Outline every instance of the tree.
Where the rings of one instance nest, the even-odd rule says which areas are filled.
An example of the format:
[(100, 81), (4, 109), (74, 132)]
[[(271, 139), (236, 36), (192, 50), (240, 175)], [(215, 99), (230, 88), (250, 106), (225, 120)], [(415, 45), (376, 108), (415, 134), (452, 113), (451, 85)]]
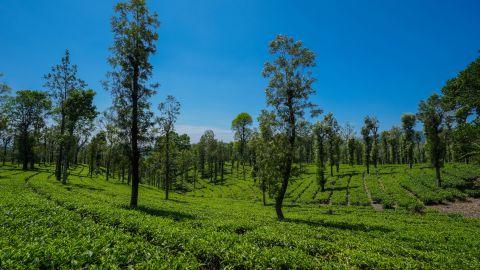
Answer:
[(401, 119), (402, 123), (402, 126), (405, 137), (405, 151), (407, 156), (407, 160), (409, 164), (409, 168), (412, 169), (413, 165), (413, 161), (414, 157), (413, 158), (414, 140), (415, 131), (414, 129), (416, 122), (416, 118), (414, 114), (404, 114)]
[(174, 129), (174, 125), (180, 113), (180, 103), (172, 96), (170, 95), (166, 97), (166, 101), (161, 103), (158, 105), (159, 115), (160, 115), (157, 119), (157, 123), (158, 123), (165, 137), (165, 157), (164, 161), (165, 179), (165, 199), (168, 200), (169, 196), (169, 191), (171, 183), (171, 168), (170, 137), (171, 133)]
[(390, 133), (388, 132), (390, 131), (382, 131), (380, 137), (381, 145), (382, 159), (383, 164), (389, 164), (390, 162), (389, 140)]
[(445, 118), (445, 127), (444, 136), (446, 141), (447, 161), (453, 158), (458, 161), (462, 161), (468, 163), (473, 156), (480, 157), (477, 150), (475, 152), (475, 146), (480, 144), (480, 58), (477, 58), (471, 63), (455, 77), (447, 81), (446, 85), (442, 89), (442, 106), (448, 115)]
[(235, 138), (239, 143), (239, 150), (240, 158), (242, 162), (243, 180), (247, 179), (246, 178), (245, 163), (245, 155), (247, 143), (250, 137), (252, 132), (249, 127), (251, 126), (253, 121), (251, 116), (247, 112), (242, 112), (236, 116), (236, 117), (232, 122), (231, 128), (235, 133)]
[(337, 121), (334, 117), (332, 113), (328, 113), (324, 118), (322, 122), (325, 128), (326, 137), (328, 145), (327, 149), (329, 162), (330, 162), (330, 176), (333, 176), (333, 167), (336, 163), (338, 150), (338, 146), (340, 143), (340, 138), (339, 134), (340, 128)]
[(114, 103), (119, 117), (122, 121), (121, 126), (130, 137), (130, 154), (132, 177), (132, 188), (130, 204), (131, 209), (137, 207), (138, 199), (138, 188), (140, 181), (139, 165), (140, 157), (139, 143), (142, 139), (142, 130), (147, 128), (151, 124), (148, 98), (155, 92), (150, 88), (154, 88), (158, 85), (146, 86), (147, 82), (152, 74), (152, 66), (149, 61), (150, 56), (156, 51), (155, 41), (159, 38), (156, 30), (159, 26), (156, 12), (151, 14), (147, 7), (145, 0), (131, 0), (119, 3), (115, 7), (115, 14), (112, 18), (111, 24), (115, 42), (111, 48), (112, 56), (108, 59), (114, 71), (108, 73), (113, 83), (109, 87), (114, 97)]
[[(0, 112), (4, 113), (6, 103), (8, 100), (11, 88), (5, 83), (1, 81), (0, 82)], [(0, 73), (0, 79), (4, 76), (3, 73)]]
[(11, 123), (8, 118), (7, 115), (8, 111), (5, 110), (0, 117), (0, 137), (2, 149), (3, 149), (2, 154), (2, 166), (5, 166), (7, 154), (7, 148), (11, 141), (12, 141), (14, 134)]
[(370, 172), (369, 167), (370, 167), (370, 163), (372, 151), (372, 147), (374, 140), (374, 136), (377, 132), (378, 128), (378, 122), (375, 117), (371, 117), (367, 116), (364, 120), (364, 125), (361, 130), (361, 132), (365, 145), (365, 162), (367, 170), (367, 174), (371, 173)]
[(355, 159), (356, 145), (356, 140), (354, 136), (350, 136), (352, 137), (349, 137), (347, 142), (348, 154), (348, 159), (350, 166), (354, 166)]
[(419, 105), (417, 117), (424, 125), (424, 132), (426, 136), (430, 160), (435, 169), (436, 173), (437, 185), (441, 188), (441, 174), (440, 170), (443, 165), (444, 150), (445, 146), (441, 136), (441, 133), (443, 129), (444, 113), (441, 97), (437, 94), (434, 94), (425, 101), (421, 101)]
[(379, 124), (378, 120), (374, 117), (372, 117), (372, 126), (371, 124), (372, 138), (373, 143), (372, 146), (372, 151), (371, 155), (372, 157), (372, 161), (375, 168), (377, 168), (377, 165), (379, 157), (379, 139), (378, 132)]
[(43, 92), (32, 90), (21, 90), (16, 93), (12, 103), (9, 116), (18, 132), (18, 143), (20, 158), (22, 162), (22, 169), (27, 171), (29, 161), (31, 164), (31, 168), (33, 168), (33, 145), (35, 139), (32, 134), (35, 130), (40, 128), (44, 124), (44, 120), (51, 104), (47, 94)]
[(262, 197), (263, 205), (266, 206), (266, 192), (268, 191), (270, 186), (274, 186), (273, 182), (280, 177), (278, 168), (280, 167), (279, 164), (282, 160), (277, 153), (271, 152), (276, 150), (274, 136), (275, 114), (263, 109), (257, 119), (259, 124), (260, 136), (256, 136), (253, 141), (256, 145), (256, 149), (255, 153), (256, 157), (257, 176), (260, 180), (259, 185), (262, 192)]
[[(2, 165), (5, 165), (7, 152), (7, 147), (12, 139), (13, 135), (10, 122), (7, 116), (9, 108), (8, 107), (10, 98), (9, 94), (11, 89), (6, 83), (0, 81), (0, 138), (2, 141), (3, 154), (2, 157)], [(4, 76), (0, 73), (0, 78)]]
[(283, 220), (284, 218), (282, 207), (284, 198), (292, 172), (292, 165), (294, 157), (296, 144), (296, 133), (298, 121), (303, 118), (306, 110), (310, 110), (313, 114), (318, 113), (316, 106), (309, 101), (309, 97), (316, 92), (312, 87), (314, 80), (311, 75), (310, 68), (315, 65), (315, 56), (313, 52), (303, 46), (302, 41), (295, 41), (290, 37), (279, 35), (270, 43), (270, 52), (275, 58), (274, 60), (265, 64), (263, 72), (263, 76), (269, 79), (269, 83), (266, 90), (267, 105), (273, 107), (276, 117), (281, 124), (284, 147), (280, 147), (281, 151), (284, 152), (283, 162), (281, 162), (281, 186), (276, 195), (275, 203), (275, 207), (278, 219)]
[(325, 165), (325, 141), (328, 134), (329, 127), (326, 125), (325, 121), (321, 121), (323, 122), (318, 122), (314, 125), (313, 129), (314, 135), (314, 145), (315, 159), (316, 175), (317, 181), (321, 188), (322, 193), (325, 189), (326, 180), (324, 175)]
[(70, 54), (68, 50), (66, 50), (64, 55), (61, 60), (61, 63), (52, 67), (50, 72), (44, 76), (45, 82), (44, 87), (48, 88), (55, 104), (54, 105), (54, 114), (59, 125), (59, 134), (60, 140), (58, 143), (58, 147), (55, 172), (56, 179), (61, 182), (62, 173), (65, 169), (61, 167), (64, 163), (63, 160), (65, 156), (65, 144), (64, 137), (66, 130), (66, 102), (72, 92), (78, 89), (83, 89), (86, 87), (86, 83), (77, 76), (77, 66), (70, 63)]
[(477, 122), (480, 117), (480, 58), (478, 58), (471, 63), (454, 78), (447, 81), (446, 85), (442, 88), (443, 98), (443, 107), (447, 107), (447, 109), (456, 111), (457, 117), (465, 119), (470, 115), (474, 114), (475, 118)]
[(69, 164), (69, 154), (71, 153), (73, 141), (76, 133), (85, 126), (90, 125), (97, 115), (96, 107), (93, 104), (93, 99), (96, 93), (92, 90), (87, 90), (75, 89), (70, 91), (69, 95), (64, 102), (64, 116), (65, 128), (64, 149), (62, 152), (62, 183), (65, 184), (67, 183)]
[(117, 116), (115, 112), (114, 108), (111, 107), (104, 111), (100, 119), (99, 123), (105, 138), (105, 143), (106, 153), (105, 157), (106, 159), (105, 164), (106, 162), (106, 170), (105, 174), (106, 178), (106, 181), (109, 181), (111, 165), (112, 157), (112, 152), (115, 144), (120, 140), (118, 132), (118, 127), (116, 124), (116, 118)]

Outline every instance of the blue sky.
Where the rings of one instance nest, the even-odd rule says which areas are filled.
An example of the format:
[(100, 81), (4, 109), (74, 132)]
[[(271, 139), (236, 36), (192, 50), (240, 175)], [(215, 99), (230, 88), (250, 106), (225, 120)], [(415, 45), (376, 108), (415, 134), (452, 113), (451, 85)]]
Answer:
[[(480, 43), (480, 1), (393, 1), (289, 1), (271, 0), (220, 1), (150, 0), (149, 7), (158, 13), (162, 24), (159, 30), (158, 53), (152, 57), (155, 72), (152, 80), (162, 85), (152, 102), (156, 106), (168, 93), (176, 96), (182, 104), (182, 113), (178, 123), (178, 131), (190, 133), (194, 142), (206, 128), (214, 129), (219, 139), (231, 140), (230, 123), (237, 113), (247, 111), (255, 117), (265, 105), (264, 89), (267, 82), (261, 76), (262, 64), (269, 59), (267, 43), (278, 34), (286, 34), (298, 39), (317, 54), (317, 66), (314, 70), (316, 95), (312, 98), (324, 111), (333, 112), (342, 125), (348, 122), (358, 128), (366, 114), (377, 115), (382, 129), (398, 123), (402, 112), (415, 112), (419, 101), (441, 88), (445, 81), (453, 76), (479, 55)], [(103, 91), (100, 82), (109, 68), (106, 60), (112, 40), (109, 23), (115, 1), (103, 0), (43, 0), (0, 0), (0, 71), (5, 74), (5, 80), (15, 89), (43, 89), (42, 76), (59, 60), (67, 47), (71, 52), (73, 62), (79, 66), (79, 74), (98, 94), (95, 101), (100, 110), (111, 104), (110, 94)]]

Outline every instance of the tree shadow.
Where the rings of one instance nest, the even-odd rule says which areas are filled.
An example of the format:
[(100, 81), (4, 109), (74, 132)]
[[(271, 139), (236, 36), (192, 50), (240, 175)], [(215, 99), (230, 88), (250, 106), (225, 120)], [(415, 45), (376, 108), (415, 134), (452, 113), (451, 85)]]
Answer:
[(335, 176), (341, 177), (341, 178), (345, 177), (350, 176), (360, 175), (362, 173), (360, 172), (355, 172), (349, 171), (351, 172), (340, 173), (342, 174), (336, 174)]
[(378, 175), (386, 175), (399, 174), (396, 172), (380, 172), (382, 173), (378, 173)]
[[(283, 206), (282, 204), (282, 208), (293, 208), (302, 207), (302, 204), (298, 203), (297, 203), (290, 201), (285, 200)], [(273, 202), (268, 202), (263, 206), (268, 207), (276, 206), (275, 205), (275, 203)]]
[(288, 218), (283, 221), (287, 222), (299, 224), (303, 224), (311, 226), (320, 227), (324, 227), (343, 230), (356, 231), (361, 231), (365, 232), (376, 231), (387, 233), (392, 231), (391, 229), (381, 226), (376, 225), (356, 224), (342, 222), (324, 221), (326, 220), (318, 221), (314, 221)]
[(185, 213), (160, 209), (153, 208), (148, 206), (139, 206), (136, 208), (132, 209), (127, 206), (121, 206), (125, 209), (141, 212), (152, 216), (160, 217), (164, 217), (172, 219), (175, 221), (192, 220), (197, 218), (193, 215)]
[(74, 176), (80, 178), (90, 178), (89, 176), (78, 174), (80, 173), (75, 173), (69, 172), (68, 175), (70, 176)]
[(100, 188), (96, 188), (88, 185), (75, 183), (74, 184), (70, 183), (69, 186), (72, 187), (84, 189), (87, 189), (93, 191), (103, 191), (106, 189)]
[(343, 191), (349, 189), (346, 187), (329, 187), (324, 189), (326, 190), (324, 191)]
[(24, 180), (26, 183), (32, 178), (36, 176), (42, 172), (40, 171), (37, 172), (25, 178)]

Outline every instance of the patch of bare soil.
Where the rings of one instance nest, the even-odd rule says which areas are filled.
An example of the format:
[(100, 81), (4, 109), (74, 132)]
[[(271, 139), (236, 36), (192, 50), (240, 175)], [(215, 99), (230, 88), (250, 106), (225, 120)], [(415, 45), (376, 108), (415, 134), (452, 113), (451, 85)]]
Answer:
[(367, 195), (368, 199), (369, 200), (372, 207), (377, 211), (383, 211), (384, 209), (382, 204), (375, 203), (372, 198), (371, 194), (365, 179), (365, 172), (362, 177), (363, 185), (364, 185), (364, 189)]
[(455, 213), (464, 215), (465, 217), (480, 218), (480, 199), (476, 198), (470, 198), (465, 201), (458, 201), (442, 204), (428, 206), (428, 208), (435, 209), (441, 212), (446, 213)]

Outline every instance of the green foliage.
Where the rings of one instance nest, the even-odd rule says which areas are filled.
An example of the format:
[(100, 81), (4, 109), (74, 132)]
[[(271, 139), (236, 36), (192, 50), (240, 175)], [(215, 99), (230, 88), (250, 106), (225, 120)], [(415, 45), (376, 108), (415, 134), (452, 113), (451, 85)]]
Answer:
[(414, 114), (403, 114), (401, 119), (402, 123), (402, 126), (405, 138), (405, 151), (407, 154), (407, 158), (410, 168), (412, 168), (414, 160), (413, 158), (414, 136), (415, 134), (414, 127), (416, 123), (416, 118)]
[[(82, 166), (77, 167), (68, 185), (62, 185), (52, 179), (53, 167), (43, 167), (37, 172), (18, 172), (16, 167), (0, 168), (2, 196), (0, 200), (0, 223), (4, 227), (0, 232), (0, 268), (14, 269), (35, 268), (162, 268), (169, 269), (201, 268), (216, 269), (235, 268), (250, 269), (281, 268), (310, 269), (367, 268), (398, 269), (430, 268), (441, 269), (473, 269), (479, 267), (479, 221), (427, 211), (422, 215), (415, 215), (401, 208), (379, 212), (367, 207), (357, 206), (324, 206), (304, 204), (285, 208), (290, 218), (279, 223), (270, 209), (252, 201), (224, 198), (203, 198), (172, 193), (172, 201), (159, 200), (162, 191), (141, 185), (142, 203), (135, 211), (128, 208), (124, 198), (129, 196), (129, 186), (95, 177), (91, 180), (87, 175), (87, 170)], [(334, 192), (339, 192), (338, 203), (345, 204), (346, 194), (340, 187), (353, 188), (361, 183), (361, 167), (357, 166), (338, 183)], [(308, 174), (294, 182), (291, 198), (298, 203), (315, 183), (313, 174)], [(390, 171), (402, 176), (404, 168), (396, 166), (380, 168), (379, 175), (389, 188), (394, 182), (383, 177)], [(467, 175), (468, 168), (463, 165), (451, 168)], [(234, 179), (245, 188), (251, 187), (251, 182)], [(350, 190), (350, 205), (354, 204), (355, 190)], [(218, 185), (205, 184), (204, 193), (210, 187), (217, 189)], [(260, 192), (255, 189), (248, 189), (252, 192)], [(232, 195), (240, 192), (228, 192)]]
[(17, 144), (19, 152), (19, 157), (22, 162), (24, 171), (30, 162), (30, 168), (33, 168), (34, 164), (34, 156), (33, 149), (35, 142), (35, 138), (38, 134), (39, 129), (42, 128), (45, 123), (45, 118), (50, 108), (51, 103), (48, 97), (47, 93), (34, 90), (20, 90), (16, 92), (16, 96), (12, 99), (9, 108), (9, 118), (18, 132), (17, 135)]
[(424, 130), (427, 140), (427, 146), (431, 163), (437, 169), (437, 185), (441, 187), (440, 167), (443, 166), (443, 160), (445, 152), (445, 147), (444, 138), (440, 135), (443, 130), (443, 128), (445, 113), (442, 106), (442, 101), (439, 95), (434, 94), (425, 101), (421, 101), (419, 105), (418, 119), (424, 123)]
[(152, 75), (153, 68), (149, 60), (150, 56), (156, 52), (156, 47), (155, 43), (158, 38), (157, 30), (159, 23), (156, 13), (151, 14), (144, 0), (128, 0), (115, 5), (115, 14), (110, 21), (114, 40), (111, 49), (112, 55), (109, 60), (113, 70), (108, 75), (111, 84), (106, 84), (113, 96), (114, 104), (118, 116), (117, 120), (120, 129), (125, 137), (129, 137), (129, 145), (132, 176), (132, 191), (130, 203), (133, 208), (137, 206), (138, 200), (138, 187), (140, 180), (140, 144), (149, 140), (148, 131), (152, 124), (152, 114), (150, 110), (150, 103), (148, 99), (153, 95), (158, 84), (147, 86), (148, 80)]

